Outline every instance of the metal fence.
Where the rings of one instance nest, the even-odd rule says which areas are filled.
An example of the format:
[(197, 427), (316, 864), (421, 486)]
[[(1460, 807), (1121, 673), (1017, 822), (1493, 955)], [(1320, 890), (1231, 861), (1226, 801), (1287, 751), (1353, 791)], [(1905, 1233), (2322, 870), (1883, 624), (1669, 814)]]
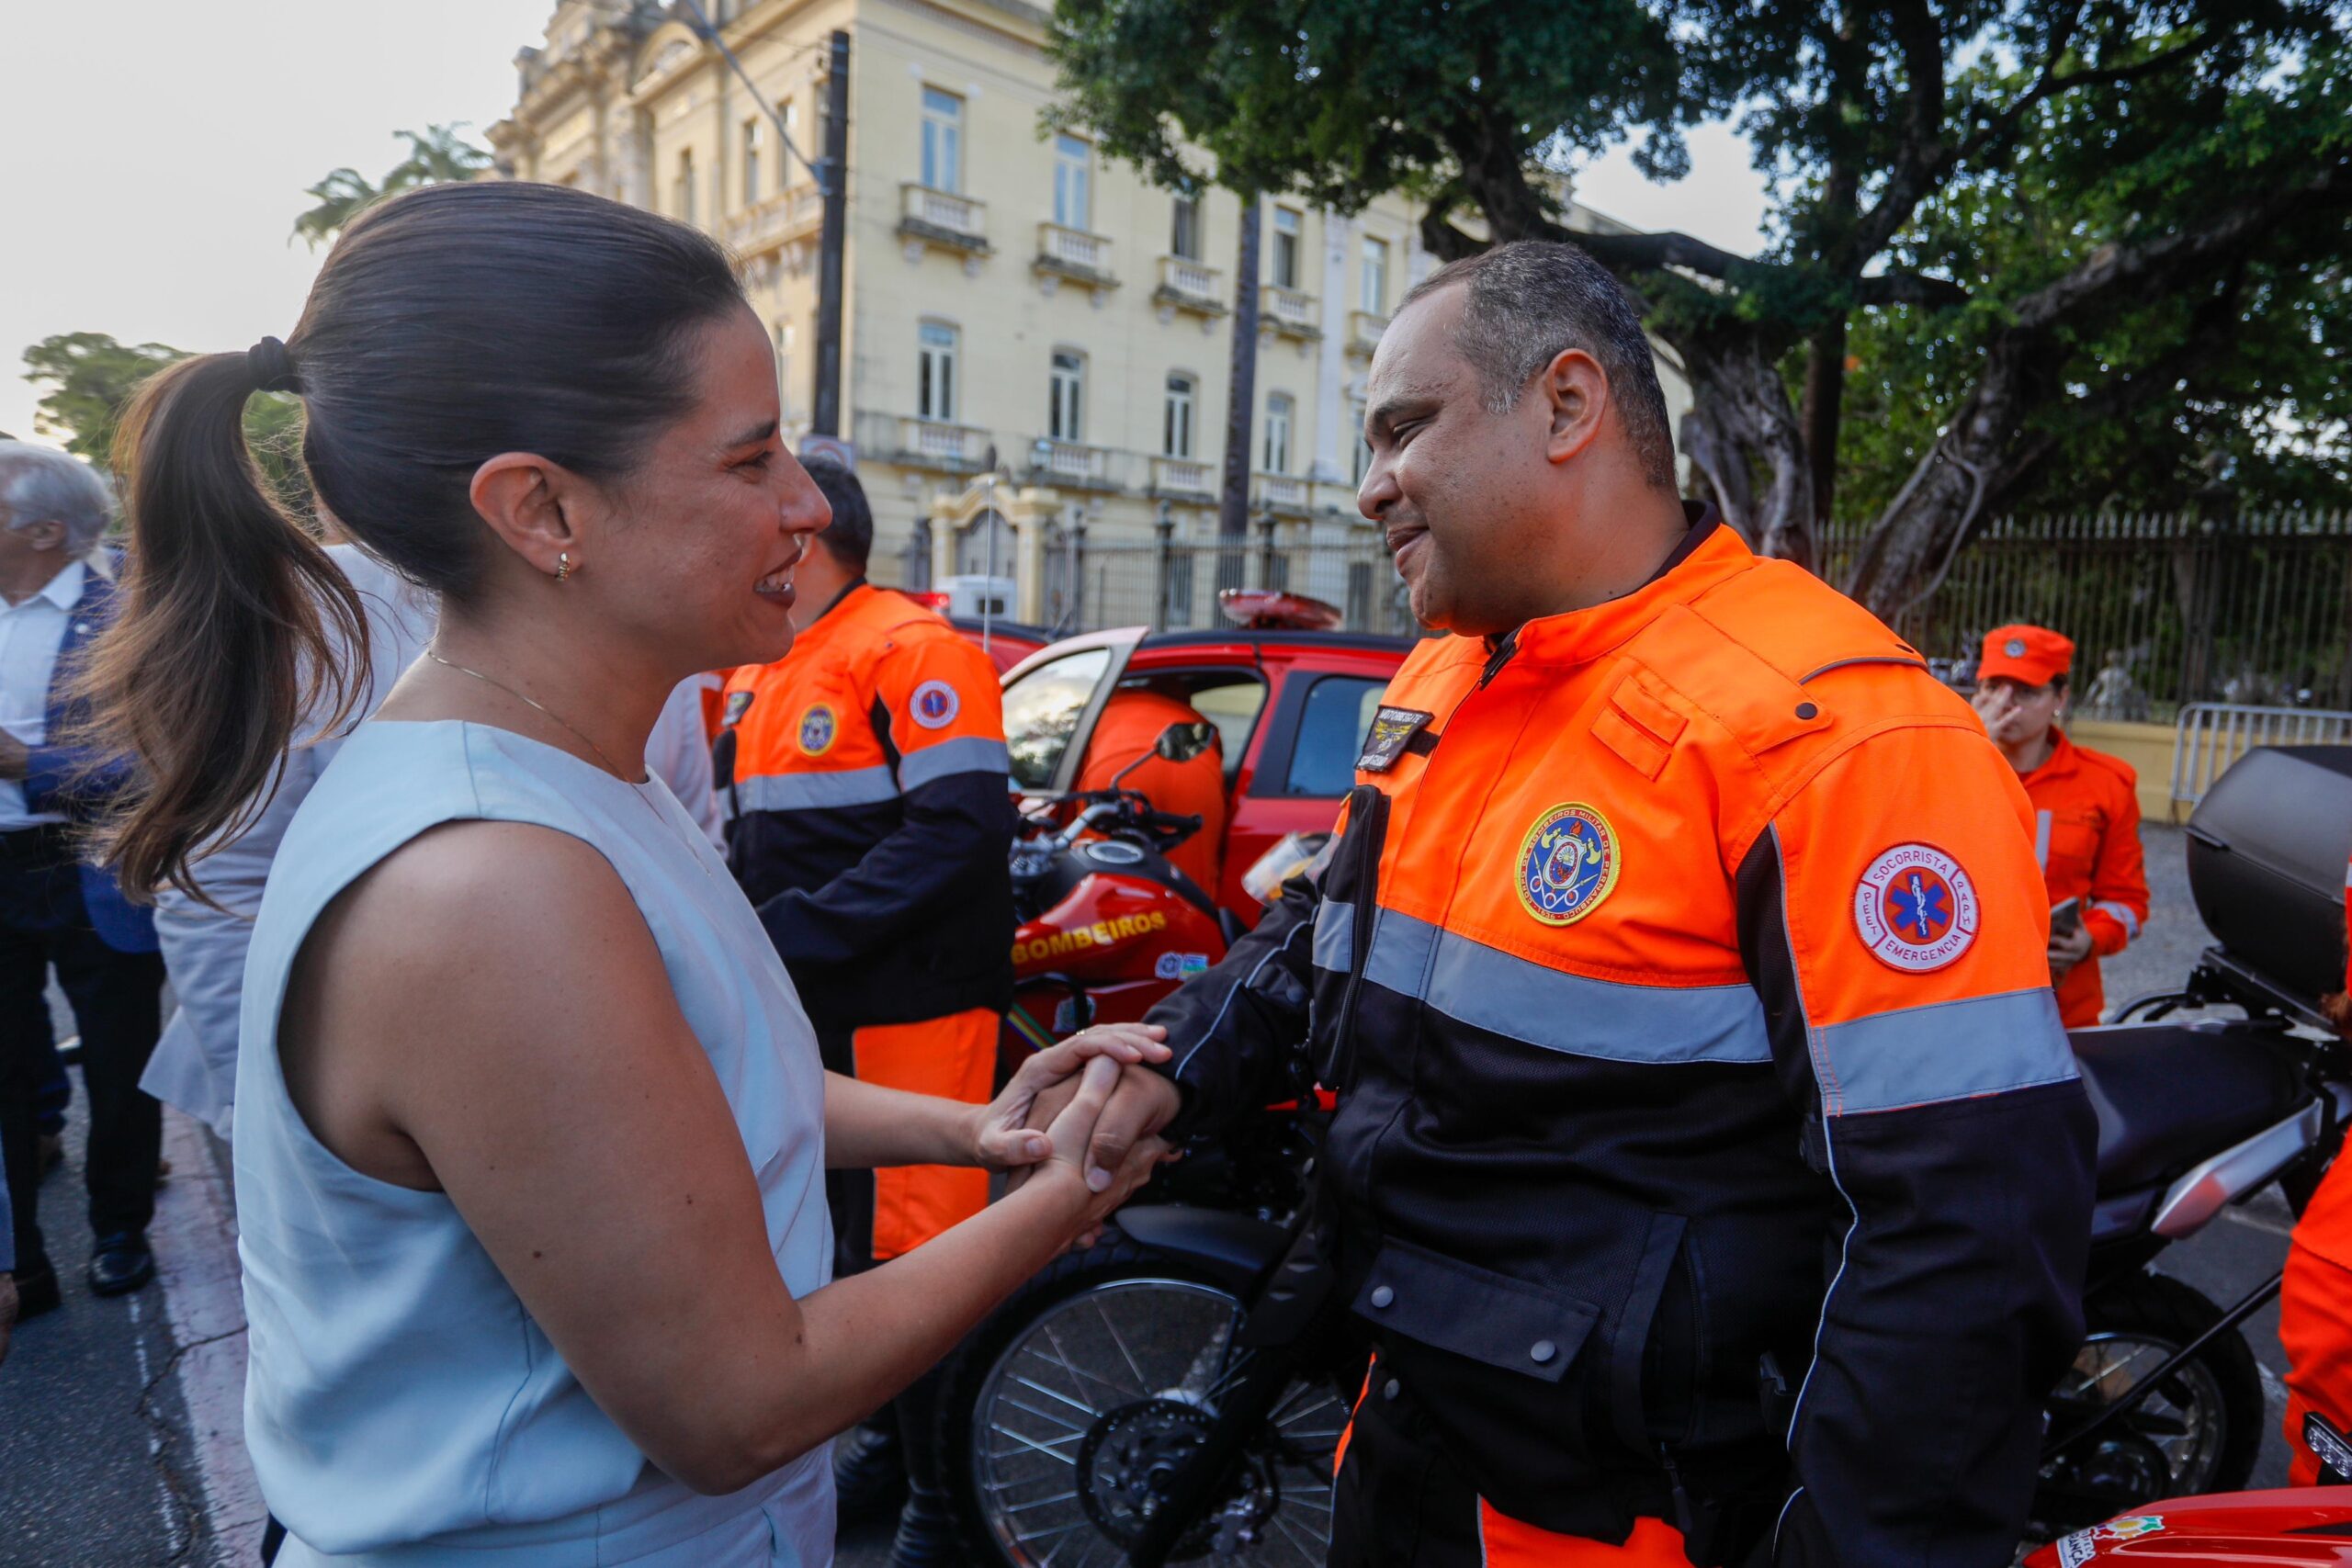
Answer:
[(2252, 749), (2264, 746), (2338, 745), (2352, 742), (2352, 711), (2267, 707), (2201, 703), (2183, 705), (2177, 718), (2170, 794), (2174, 801), (2196, 804), (2223, 771)]
[(1390, 556), (1375, 536), (1355, 542), (1285, 537), (1282, 529), (1259, 524), (1244, 539), (1180, 539), (1170, 530), (1153, 542), (1099, 544), (1067, 534), (1048, 552), (1046, 618), (1058, 634), (1138, 624), (1167, 630), (1216, 628), (1232, 624), (1217, 613), (1218, 592), (1228, 588), (1272, 589), (1309, 595), (1340, 609), (1346, 629), (1409, 637), (1418, 634)]
[[(2060, 515), (1997, 519), (1967, 546), (1928, 595), (1892, 617), (1898, 632), (1963, 682), (1972, 671), (1981, 637), (1994, 626), (2025, 621), (2058, 628), (2075, 641), (2079, 707), (2099, 717), (2165, 719), (2186, 704), (2217, 701), (2238, 705), (2352, 709), (2352, 513), (2338, 510), (2219, 519), (2176, 515)], [(1868, 528), (1842, 522), (1824, 531), (1822, 556), (1826, 576), (1841, 581)]]

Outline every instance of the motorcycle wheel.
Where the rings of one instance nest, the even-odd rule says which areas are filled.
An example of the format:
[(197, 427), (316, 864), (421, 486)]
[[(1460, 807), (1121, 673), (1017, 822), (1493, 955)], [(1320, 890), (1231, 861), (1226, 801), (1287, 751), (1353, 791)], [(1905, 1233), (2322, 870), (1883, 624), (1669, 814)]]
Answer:
[[(2241, 1333), (2221, 1335), (2132, 1410), (2087, 1444), (2062, 1453), (2043, 1465), (2035, 1500), (2036, 1522), (2052, 1534), (2081, 1529), (2163, 1497), (2243, 1490), (2256, 1461), (2266, 1417), (2258, 1362)], [(2054, 1430), (2078, 1425), (2136, 1387), (2143, 1377), (2220, 1320), (2222, 1310), (2193, 1288), (2166, 1276), (2139, 1275), (2086, 1301), (2087, 1338), (2050, 1403)]]
[[(1122, 1563), (1176, 1464), (1200, 1445), (1223, 1389), (1232, 1387), (1251, 1352), (1234, 1344), (1244, 1309), (1234, 1292), (1208, 1277), (1118, 1237), (1057, 1261), (981, 1325), (953, 1363), (942, 1406), (942, 1456), (957, 1515), (976, 1562), (1018, 1568), (1110, 1568)], [(1213, 1562), (1224, 1568), (1320, 1568), (1328, 1551), (1334, 1450), (1351, 1410), (1328, 1383), (1300, 1378), (1287, 1387), (1265, 1427), (1251, 1438), (1237, 1481), (1208, 1516), (1182, 1534), (1170, 1562)]]

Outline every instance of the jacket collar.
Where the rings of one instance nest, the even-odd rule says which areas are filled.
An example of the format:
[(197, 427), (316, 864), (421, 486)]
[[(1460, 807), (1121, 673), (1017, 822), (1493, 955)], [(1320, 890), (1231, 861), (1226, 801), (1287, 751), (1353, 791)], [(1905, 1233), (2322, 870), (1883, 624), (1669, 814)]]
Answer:
[(1512, 635), (1515, 656), (1550, 663), (1577, 663), (1600, 657), (1626, 642), (1674, 606), (1690, 602), (1756, 563), (1756, 558), (1712, 503), (1683, 502), (1691, 527), (1647, 582), (1629, 593), (1599, 605), (1529, 621)]
[(2080, 765), (2079, 752), (2061, 728), (2053, 725), (2052, 730), (2052, 750), (2044, 762), (2020, 777), (2021, 784), (2053, 779), (2076, 772)]

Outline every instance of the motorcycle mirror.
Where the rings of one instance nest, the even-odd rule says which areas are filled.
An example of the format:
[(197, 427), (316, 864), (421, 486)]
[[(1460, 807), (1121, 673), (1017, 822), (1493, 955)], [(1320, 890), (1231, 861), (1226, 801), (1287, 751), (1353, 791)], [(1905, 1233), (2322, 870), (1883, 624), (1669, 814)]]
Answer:
[(1215, 727), (1205, 720), (1175, 722), (1162, 731), (1155, 742), (1154, 750), (1162, 759), (1180, 763), (1193, 760), (1206, 750), (1216, 739)]

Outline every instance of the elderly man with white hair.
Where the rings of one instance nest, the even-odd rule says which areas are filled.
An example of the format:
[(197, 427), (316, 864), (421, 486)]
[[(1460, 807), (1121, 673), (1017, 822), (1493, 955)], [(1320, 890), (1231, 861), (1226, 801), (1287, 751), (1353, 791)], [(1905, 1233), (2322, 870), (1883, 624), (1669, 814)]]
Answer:
[(79, 750), (74, 738), (82, 714), (72, 682), (78, 658), (112, 615), (115, 592), (99, 543), (113, 508), (110, 488), (89, 466), (62, 451), (0, 440), (0, 1141), (12, 1211), (14, 1273), (23, 1317), (57, 1305), (59, 1283), (38, 1224), (37, 1095), (48, 1063), (47, 975), (53, 967), (80, 1030), (89, 1132), (85, 1168), (94, 1246), (88, 1282), (102, 1296), (140, 1289), (154, 1273), (144, 1233), (152, 1215), (160, 1145), (160, 1106), (137, 1085), (159, 1032), (163, 965), (149, 916), (127, 901), (111, 875), (84, 859), (74, 831), (104, 810), (123, 779), (120, 762)]

